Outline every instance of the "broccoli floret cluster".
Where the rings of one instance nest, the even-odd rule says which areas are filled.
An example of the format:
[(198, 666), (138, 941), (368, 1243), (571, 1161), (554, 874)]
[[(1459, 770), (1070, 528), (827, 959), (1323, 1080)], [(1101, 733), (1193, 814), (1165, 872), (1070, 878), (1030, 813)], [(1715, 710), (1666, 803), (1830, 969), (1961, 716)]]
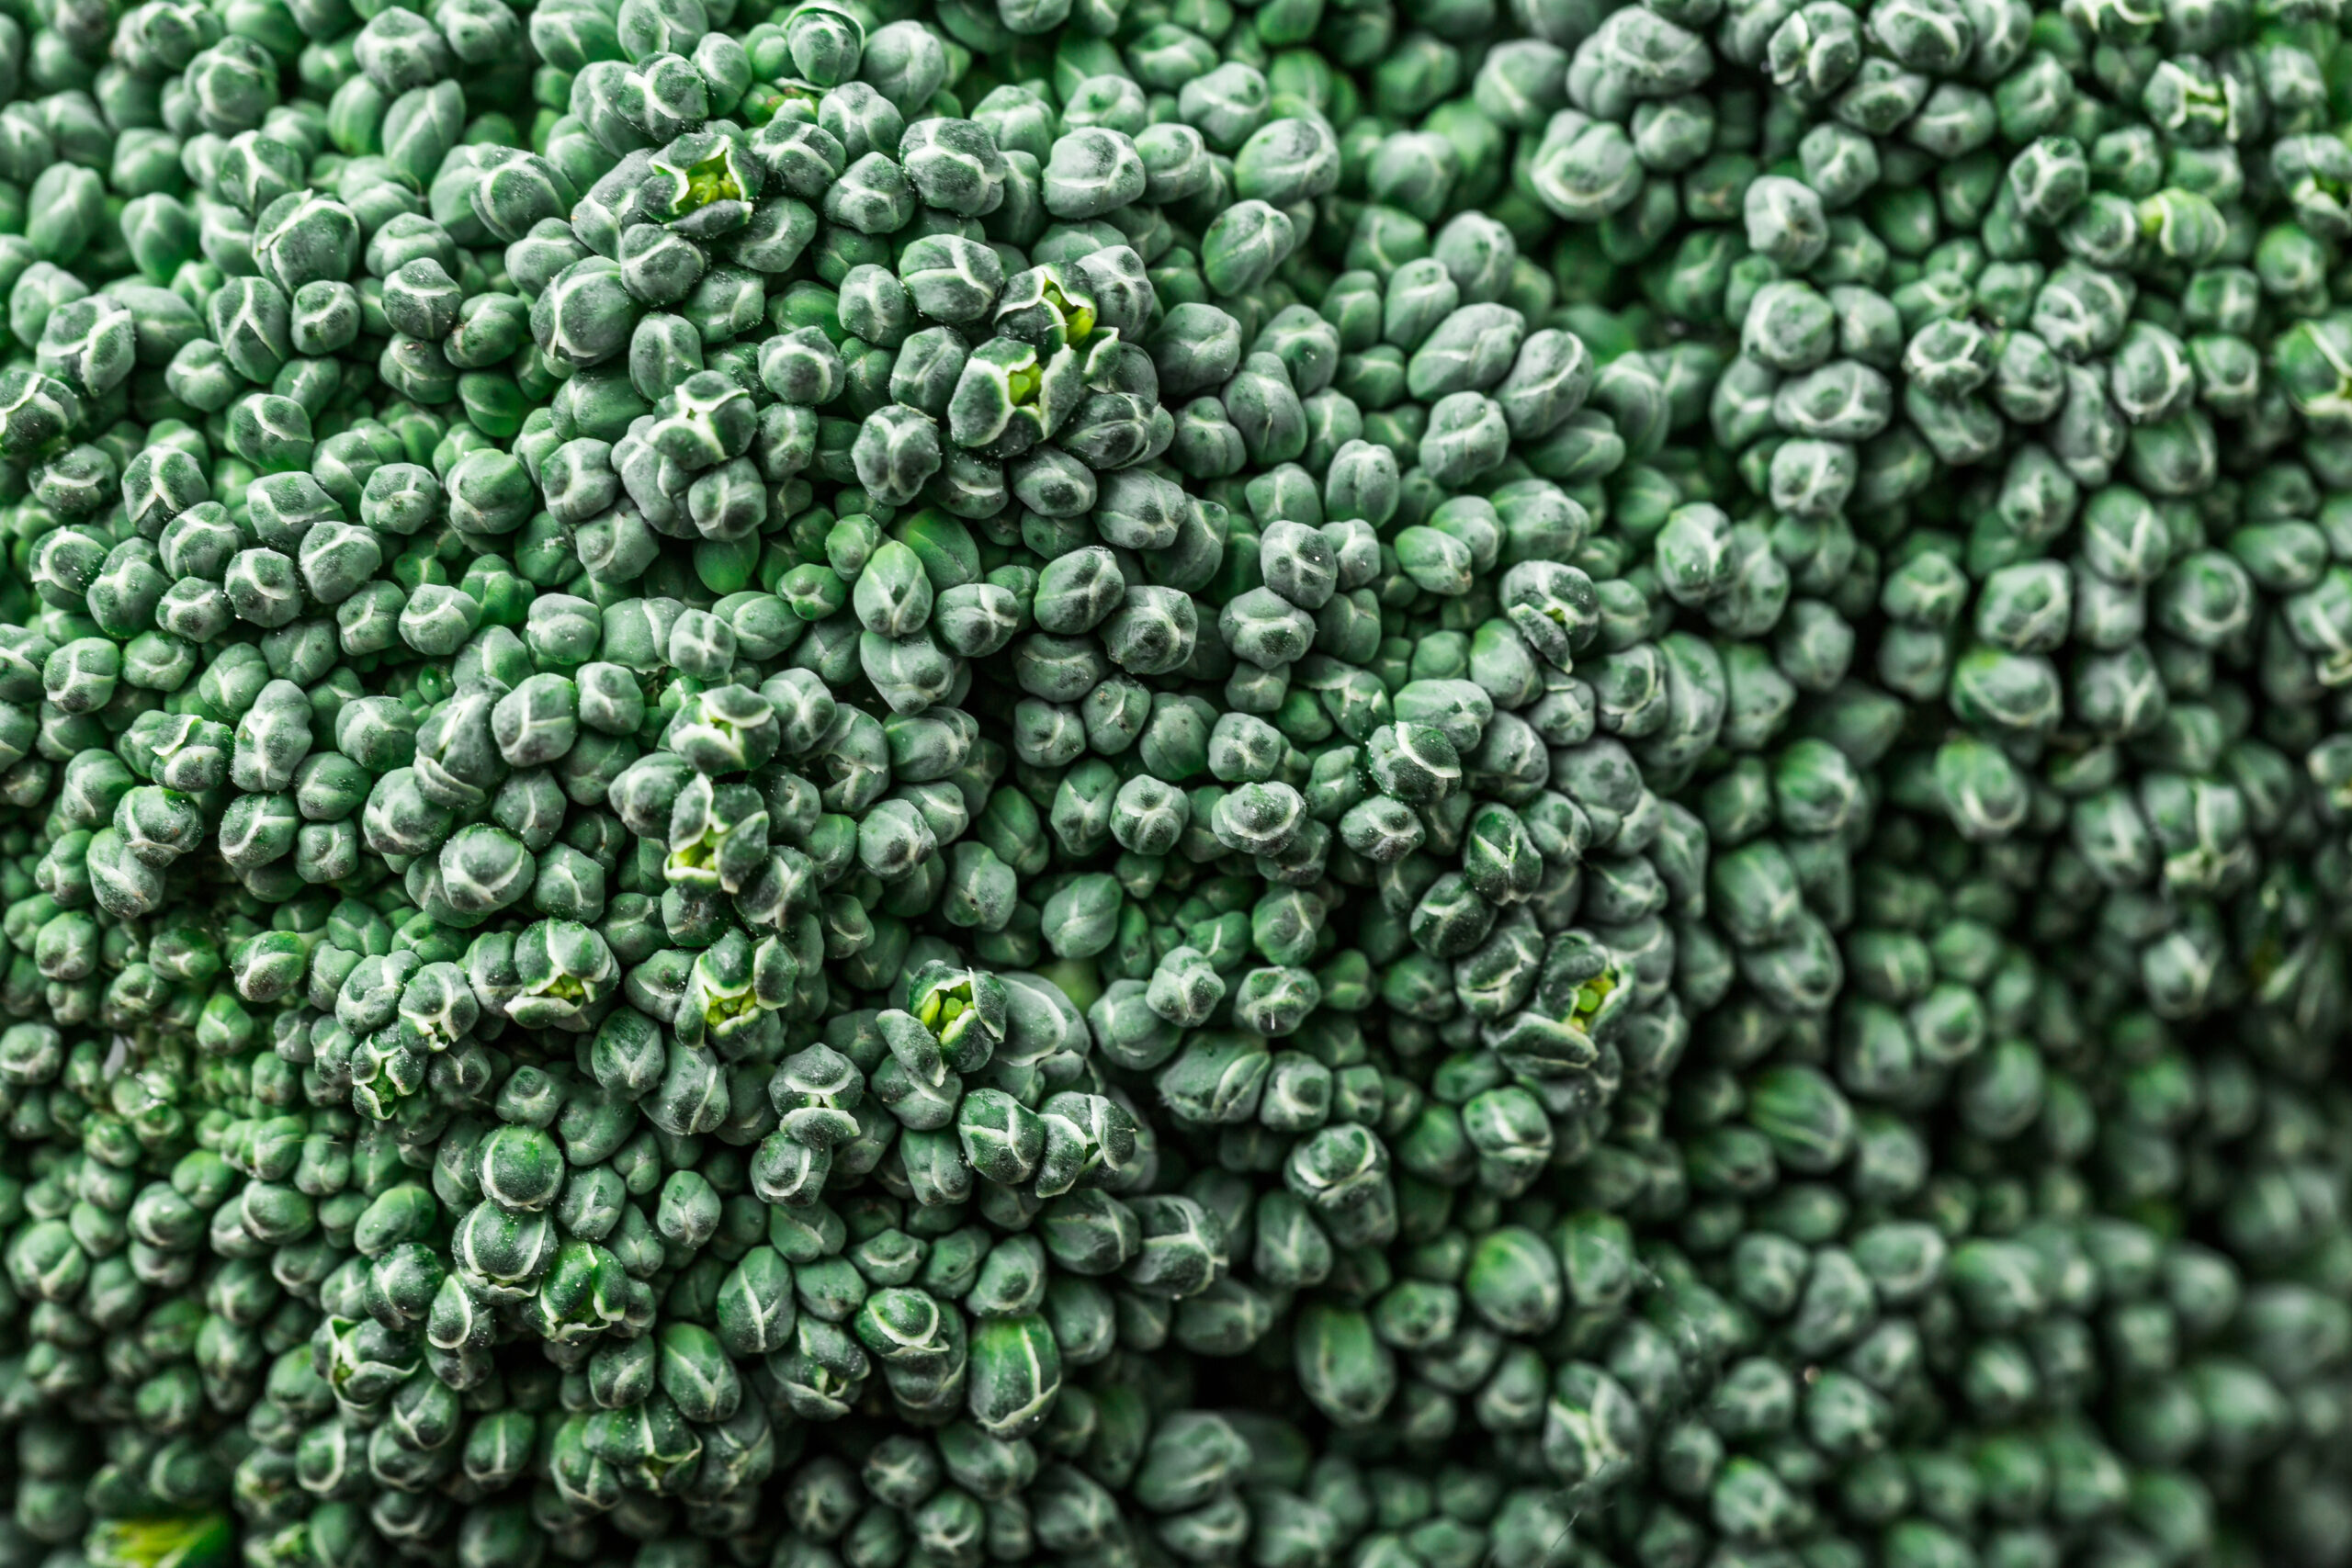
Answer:
[(0, 1568), (2218, 1568), (2352, 1565), (2352, 1129), (2343, 908), (2352, 890), (2352, 50), (2331, 0), (1258, 0), (0, 1)]

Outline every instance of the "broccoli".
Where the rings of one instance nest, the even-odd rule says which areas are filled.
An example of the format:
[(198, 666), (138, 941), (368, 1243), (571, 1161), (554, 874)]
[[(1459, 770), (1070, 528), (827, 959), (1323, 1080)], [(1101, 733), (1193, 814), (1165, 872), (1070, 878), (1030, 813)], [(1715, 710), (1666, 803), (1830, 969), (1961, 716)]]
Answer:
[(2352, 795), (2352, 379), (2343, 18), (2329, 0), (435, 0), (432, 5), (0, 3), (0, 1244), (1, 1568), (257, 1567), (972, 1568), (1045, 1558), (1129, 1568), (2029, 1568), (2352, 1563), (2352, 1103), (2343, 1091)]

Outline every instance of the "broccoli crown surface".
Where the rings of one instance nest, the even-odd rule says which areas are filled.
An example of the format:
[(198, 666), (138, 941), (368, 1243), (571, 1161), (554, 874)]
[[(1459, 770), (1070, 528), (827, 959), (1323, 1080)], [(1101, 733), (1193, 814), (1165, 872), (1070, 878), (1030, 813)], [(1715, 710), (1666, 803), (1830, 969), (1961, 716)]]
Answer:
[(0, 0), (0, 1568), (2352, 1568), (2352, 39), (2329, 0)]

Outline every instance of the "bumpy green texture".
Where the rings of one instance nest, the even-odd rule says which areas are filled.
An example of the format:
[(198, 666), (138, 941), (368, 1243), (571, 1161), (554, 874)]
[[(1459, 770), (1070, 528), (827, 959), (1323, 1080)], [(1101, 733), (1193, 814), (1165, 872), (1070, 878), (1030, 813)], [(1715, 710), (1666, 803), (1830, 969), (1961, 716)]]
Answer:
[(2352, 1568), (2352, 1080), (2345, 1070), (2352, 837), (2352, 50), (2334, 0), (0, 0), (0, 1568)]

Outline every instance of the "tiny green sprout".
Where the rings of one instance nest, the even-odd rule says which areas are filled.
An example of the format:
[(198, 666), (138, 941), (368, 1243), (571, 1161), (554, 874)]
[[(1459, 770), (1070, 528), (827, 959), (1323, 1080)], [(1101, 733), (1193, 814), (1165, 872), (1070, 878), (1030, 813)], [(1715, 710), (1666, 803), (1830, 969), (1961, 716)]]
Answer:
[(100, 1568), (209, 1568), (225, 1558), (234, 1540), (234, 1529), (229, 1517), (217, 1511), (198, 1514), (99, 1520), (94, 1522), (83, 1544), (84, 1556)]

